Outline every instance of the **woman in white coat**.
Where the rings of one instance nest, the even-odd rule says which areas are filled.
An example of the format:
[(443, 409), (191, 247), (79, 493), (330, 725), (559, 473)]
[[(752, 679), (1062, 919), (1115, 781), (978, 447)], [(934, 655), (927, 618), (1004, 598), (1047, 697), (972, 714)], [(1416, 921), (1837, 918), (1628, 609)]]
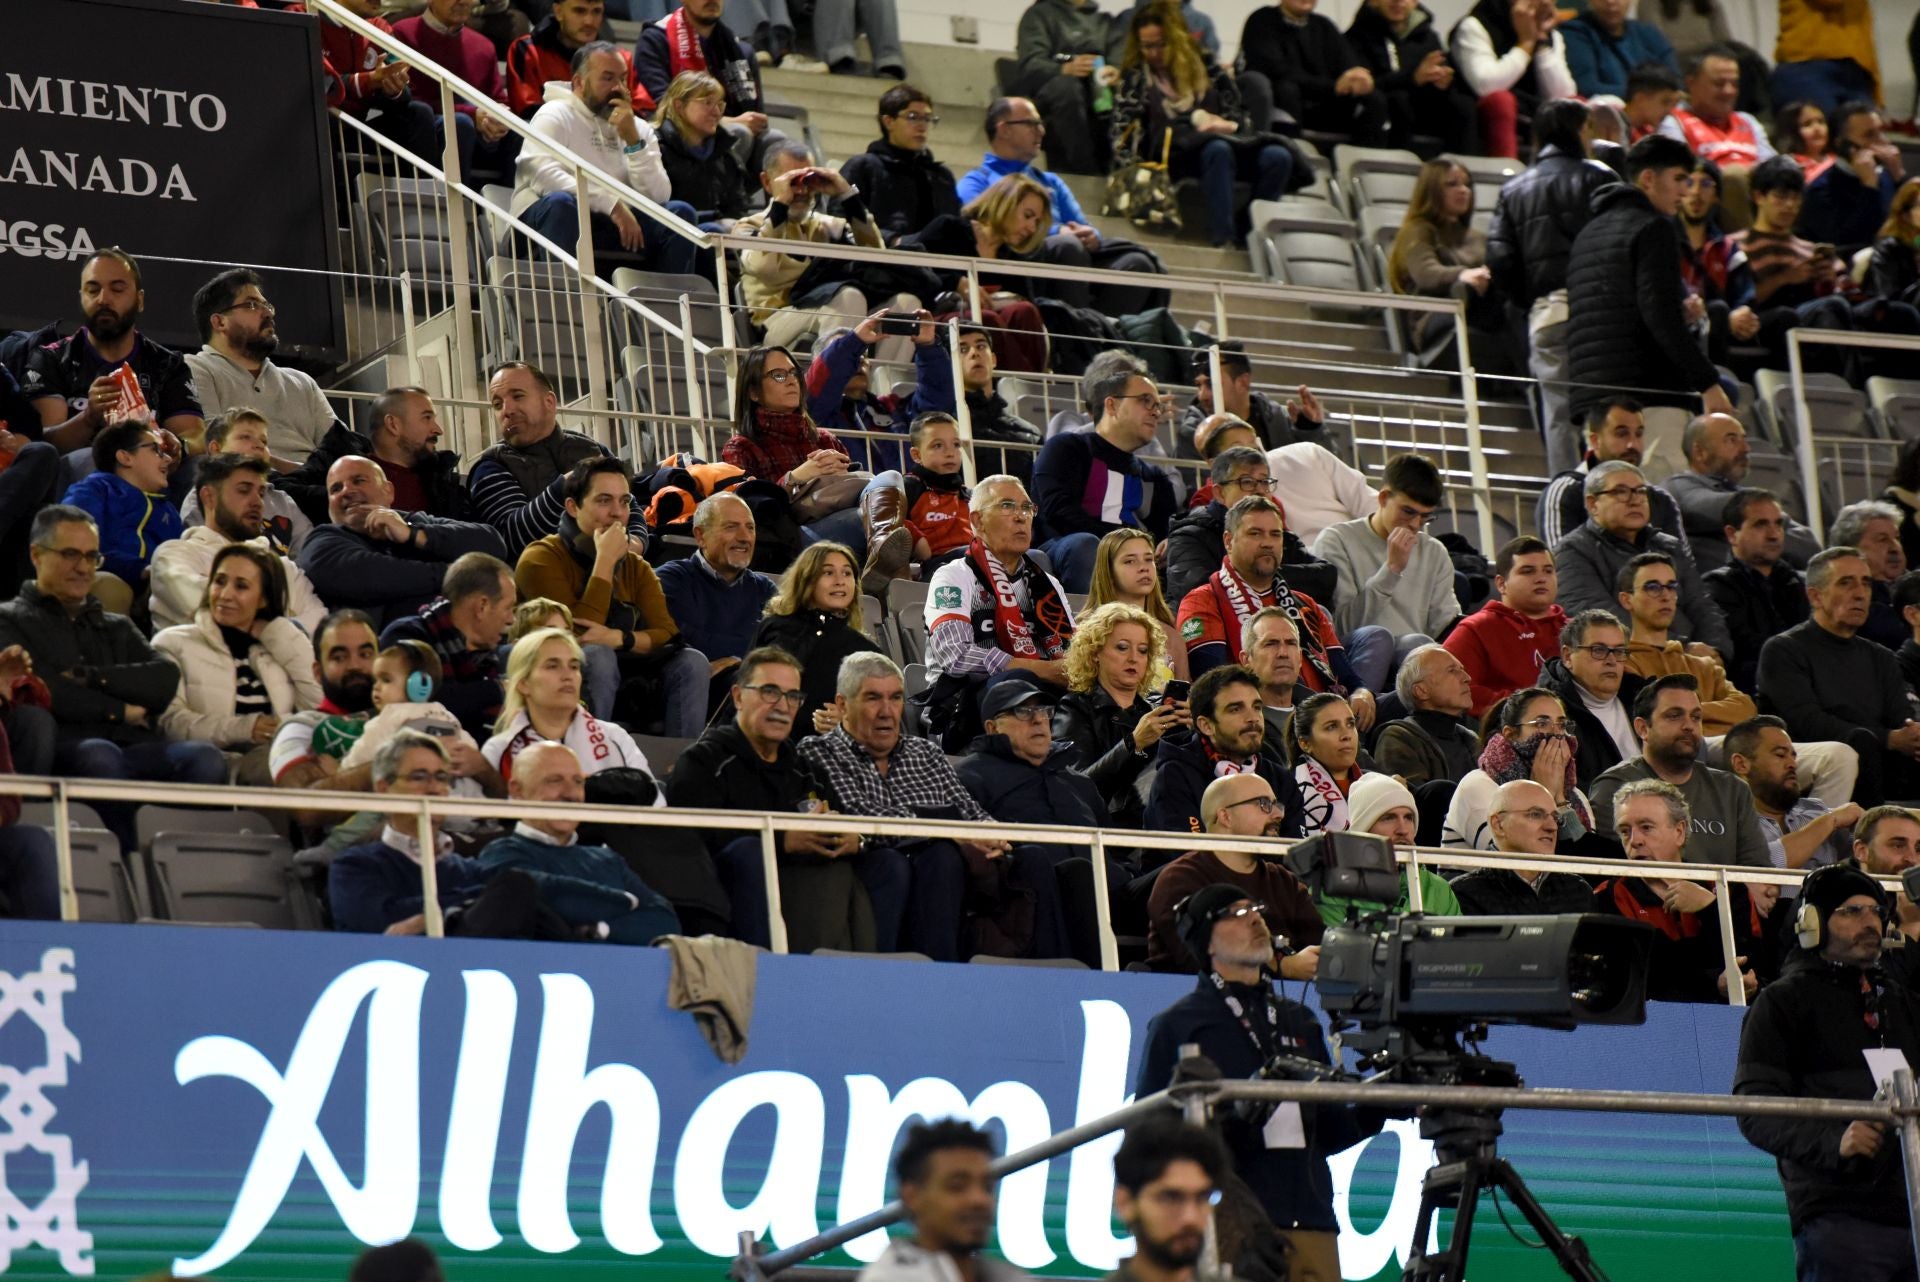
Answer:
[(169, 739), (210, 741), (237, 758), (234, 781), (246, 785), (269, 786), (268, 749), (283, 717), (319, 706), (321, 699), (311, 639), (287, 613), (288, 587), (277, 558), (250, 544), (233, 544), (221, 550), (211, 565), (205, 597), (192, 623), (166, 628), (154, 637), (154, 647), (178, 666), (182, 676), (174, 698), (159, 720)]

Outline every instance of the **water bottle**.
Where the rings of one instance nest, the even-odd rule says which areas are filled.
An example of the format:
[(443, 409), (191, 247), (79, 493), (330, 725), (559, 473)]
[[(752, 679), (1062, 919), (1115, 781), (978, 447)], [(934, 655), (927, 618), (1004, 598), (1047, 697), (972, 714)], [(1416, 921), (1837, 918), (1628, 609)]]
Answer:
[(1113, 109), (1113, 97), (1111, 89), (1101, 78), (1106, 63), (1103, 56), (1095, 56), (1091, 78), (1094, 86), (1092, 108), (1097, 115), (1109, 112)]

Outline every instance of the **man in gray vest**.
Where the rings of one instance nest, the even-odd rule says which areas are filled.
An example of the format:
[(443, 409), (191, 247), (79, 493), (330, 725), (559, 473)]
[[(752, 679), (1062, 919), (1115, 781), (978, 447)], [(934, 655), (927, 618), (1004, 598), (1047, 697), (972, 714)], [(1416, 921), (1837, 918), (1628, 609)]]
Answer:
[[(500, 532), (511, 561), (530, 543), (557, 532), (564, 511), (563, 479), (578, 462), (608, 454), (608, 450), (586, 435), (560, 428), (557, 419), (558, 401), (550, 378), (536, 366), (520, 361), (507, 361), (495, 367), (489, 374), (488, 396), (500, 433), (500, 442), (483, 452), (468, 475), (468, 490), (477, 516)], [(644, 554), (649, 536), (640, 505), (635, 505), (628, 523), (629, 545), (636, 554)]]

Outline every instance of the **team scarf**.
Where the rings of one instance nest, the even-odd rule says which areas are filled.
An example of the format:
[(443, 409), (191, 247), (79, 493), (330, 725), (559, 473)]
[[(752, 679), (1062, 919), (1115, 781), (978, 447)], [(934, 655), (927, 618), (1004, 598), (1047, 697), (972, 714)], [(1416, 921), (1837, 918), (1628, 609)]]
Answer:
[(707, 71), (708, 63), (699, 38), (689, 23), (684, 6), (674, 10), (665, 20), (664, 28), (669, 46), (669, 79), (687, 71)]
[(1010, 579), (998, 559), (976, 538), (968, 547), (966, 556), (975, 571), (988, 586), (994, 601), (994, 629), (998, 647), (1018, 658), (1035, 659), (1057, 659), (1066, 649), (1066, 614), (1049, 577), (1038, 573), (1028, 573), (1033, 618), (1040, 625), (1040, 637), (1036, 639), (1033, 625), (1019, 605)]
[[(1304, 835), (1310, 835), (1323, 831), (1347, 831), (1350, 822), (1347, 795), (1331, 771), (1311, 756), (1307, 756), (1295, 765), (1295, 779), (1302, 797), (1302, 825)], [(1363, 773), (1356, 765), (1348, 776), (1348, 786)]]
[[(1479, 766), (1497, 785), (1532, 778), (1535, 757), (1548, 740), (1557, 736), (1541, 734), (1517, 743), (1503, 733), (1495, 732), (1488, 741), (1479, 759)], [(1565, 795), (1582, 825), (1589, 832), (1595, 831), (1594, 819), (1585, 799), (1578, 789), (1575, 762), (1578, 752), (1577, 736), (1564, 735), (1570, 751), (1566, 768)]]
[[(587, 775), (618, 767), (647, 768), (646, 761), (627, 761), (622, 749), (606, 734), (599, 721), (583, 707), (577, 710), (560, 742), (571, 749)], [(546, 737), (533, 727), (528, 712), (523, 708), (508, 726), (510, 736), (501, 754), (498, 768), (503, 780), (511, 780), (513, 763), (523, 749), (546, 741)]]
[[(1245, 625), (1262, 606), (1260, 596), (1238, 576), (1229, 557), (1223, 557), (1221, 568), (1207, 580), (1217, 599), (1223, 621), (1230, 616), (1234, 622), (1226, 631), (1230, 660), (1235, 663), (1243, 662), (1242, 640)], [(1345, 695), (1347, 688), (1335, 678), (1317, 627), (1310, 626), (1297, 599), (1293, 595), (1280, 574), (1276, 573), (1273, 580), (1273, 604), (1284, 611), (1296, 629), (1304, 657), (1320, 679), (1322, 690)]]
[(1259, 757), (1257, 752), (1243, 762), (1235, 760), (1220, 753), (1209, 738), (1202, 734), (1195, 735), (1207, 758), (1212, 764), (1212, 771), (1215, 778), (1222, 778), (1243, 773), (1254, 774), (1258, 772)]

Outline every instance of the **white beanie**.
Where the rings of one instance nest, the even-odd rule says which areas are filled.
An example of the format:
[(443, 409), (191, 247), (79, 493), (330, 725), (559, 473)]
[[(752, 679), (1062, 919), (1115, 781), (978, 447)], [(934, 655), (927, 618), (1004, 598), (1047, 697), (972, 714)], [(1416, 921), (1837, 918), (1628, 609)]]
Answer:
[(1350, 786), (1348, 797), (1349, 831), (1365, 834), (1386, 812), (1403, 805), (1413, 810), (1417, 821), (1419, 814), (1417, 804), (1410, 790), (1395, 776), (1384, 772), (1371, 771), (1364, 774)]

